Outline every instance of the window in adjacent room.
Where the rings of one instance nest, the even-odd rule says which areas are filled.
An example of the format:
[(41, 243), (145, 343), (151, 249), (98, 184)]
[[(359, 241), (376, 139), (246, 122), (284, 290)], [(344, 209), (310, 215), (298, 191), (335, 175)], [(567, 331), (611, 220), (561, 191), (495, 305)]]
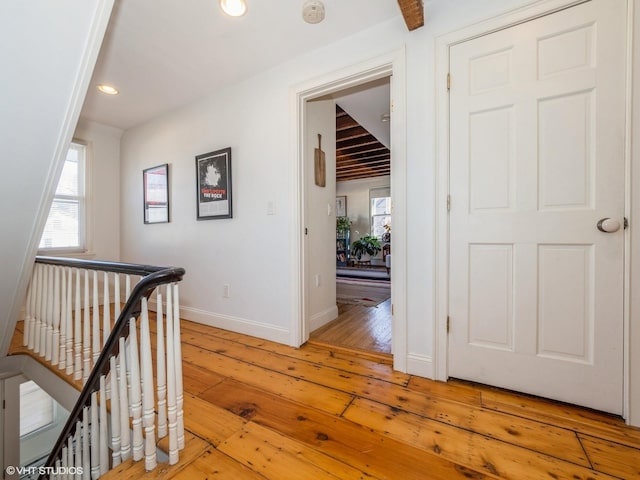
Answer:
[(85, 230), (86, 202), (85, 174), (86, 170), (86, 146), (77, 142), (73, 142), (70, 147), (67, 156), (51, 207), (46, 225), (39, 246), (40, 250), (53, 250), (79, 252), (86, 250), (86, 234)]
[(391, 225), (391, 203), (390, 188), (377, 188), (370, 190), (371, 218), (371, 235), (375, 236), (381, 239), (386, 230), (385, 231), (384, 225)]

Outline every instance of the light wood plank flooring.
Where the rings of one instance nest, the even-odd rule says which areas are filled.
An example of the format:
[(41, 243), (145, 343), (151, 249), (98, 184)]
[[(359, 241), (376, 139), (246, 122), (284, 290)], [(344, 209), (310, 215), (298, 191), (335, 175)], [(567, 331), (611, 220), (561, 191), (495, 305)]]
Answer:
[(361, 305), (345, 304), (338, 303), (338, 317), (332, 321), (310, 333), (309, 344), (342, 350), (348, 352), (358, 353), (372, 359), (391, 364), (392, 360), (392, 329), (391, 300), (389, 299), (375, 307), (369, 307)]
[(458, 381), (444, 384), (393, 371), (391, 367), (362, 357), (309, 345), (296, 349), (260, 339), (182, 321), (187, 446), (178, 465), (162, 467), (146, 475), (141, 462), (123, 464), (102, 478), (114, 479), (302, 479), (445, 479), (515, 479), (519, 480), (640, 478), (640, 430), (625, 426), (621, 419), (584, 409)]

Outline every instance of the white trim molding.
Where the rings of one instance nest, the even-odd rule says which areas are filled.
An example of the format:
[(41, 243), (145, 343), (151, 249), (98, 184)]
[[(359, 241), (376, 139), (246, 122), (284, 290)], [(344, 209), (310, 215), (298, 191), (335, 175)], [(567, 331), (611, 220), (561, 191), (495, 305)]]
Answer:
[[(207, 311), (195, 308), (180, 306), (180, 315), (182, 319), (189, 320), (200, 324), (261, 338), (278, 343), (287, 344), (290, 338), (290, 332), (286, 329), (272, 325), (248, 319), (217, 313)], [(149, 302), (150, 310), (156, 310), (156, 302)]]
[(392, 331), (392, 352), (394, 356), (394, 368), (399, 371), (407, 372), (407, 363), (406, 230), (406, 70), (405, 49), (403, 48), (310, 80), (291, 88), (290, 95), (292, 153), (293, 158), (291, 171), (292, 199), (292, 228), (291, 232), (292, 286), (291, 345), (299, 346), (308, 340), (312, 321), (308, 316), (305, 300), (305, 266), (304, 229), (305, 223), (303, 203), (305, 196), (302, 160), (306, 145), (303, 133), (306, 120), (304, 112), (305, 102), (312, 99), (381, 78), (391, 77), (392, 114), (391, 119), (391, 148), (393, 155), (391, 180), (394, 230), (392, 277), (393, 326)]

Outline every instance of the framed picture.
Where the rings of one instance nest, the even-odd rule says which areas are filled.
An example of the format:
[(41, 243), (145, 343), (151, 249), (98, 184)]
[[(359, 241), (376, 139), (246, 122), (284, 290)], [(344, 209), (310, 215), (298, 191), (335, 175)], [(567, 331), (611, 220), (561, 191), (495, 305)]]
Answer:
[(144, 219), (144, 224), (162, 223), (166, 223), (170, 221), (169, 214), (169, 164), (165, 164), (143, 170), (143, 185)]
[(197, 220), (211, 219), (232, 218), (232, 190), (231, 167), (231, 147), (196, 156), (197, 194)]
[(347, 216), (347, 197), (345, 196), (337, 196), (336, 199), (336, 207), (335, 209), (337, 218), (338, 217), (343, 217)]

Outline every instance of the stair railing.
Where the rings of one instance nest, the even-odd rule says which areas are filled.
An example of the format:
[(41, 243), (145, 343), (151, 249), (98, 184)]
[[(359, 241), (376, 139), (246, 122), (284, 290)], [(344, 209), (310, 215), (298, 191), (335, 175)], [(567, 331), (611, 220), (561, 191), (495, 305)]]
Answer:
[[(73, 478), (97, 478), (129, 458), (137, 461), (144, 458), (147, 472), (156, 467), (156, 439), (169, 435), (169, 464), (178, 463), (178, 453), (184, 446), (183, 400), (178, 281), (182, 280), (184, 269), (122, 263), (43, 257), (37, 257), (25, 308), (24, 345), (76, 379), (84, 380), (84, 387), (45, 465), (39, 469), (40, 478)], [(148, 302), (155, 289), (157, 303), (155, 381)], [(110, 274), (113, 274), (114, 312), (115, 324), (111, 325)], [(125, 306), (121, 309), (120, 274), (125, 274)], [(103, 272), (103, 298), (99, 298), (99, 272)], [(131, 291), (131, 276), (141, 277)]]

